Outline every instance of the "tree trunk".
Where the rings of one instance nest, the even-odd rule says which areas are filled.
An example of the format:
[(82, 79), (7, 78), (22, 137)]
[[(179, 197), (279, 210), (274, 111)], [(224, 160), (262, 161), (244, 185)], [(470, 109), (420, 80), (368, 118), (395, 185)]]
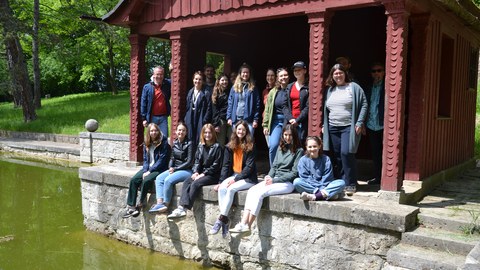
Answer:
[(39, 39), (38, 35), (39, 29), (39, 21), (40, 17), (39, 6), (39, 0), (34, 0), (34, 9), (33, 32), (33, 41), (32, 48), (33, 68), (34, 90), (34, 105), (36, 109), (41, 108), (41, 91), (40, 76), (39, 53)]
[(110, 38), (108, 41), (108, 53), (109, 65), (109, 69), (107, 73), (107, 79), (110, 83), (111, 88), (112, 92), (113, 95), (117, 95), (118, 91), (117, 84), (115, 79), (116, 75), (116, 70), (114, 60), (113, 44)]
[(13, 85), (15, 86), (16, 91), (20, 91), (20, 97), (23, 109), (24, 121), (29, 122), (35, 120), (37, 117), (35, 111), (35, 107), (33, 106), (32, 93), (25, 60), (23, 52), (17, 33), (16, 21), (14, 20), (13, 13), (9, 5), (8, 0), (0, 0), (0, 25), (3, 26), (3, 32), (7, 55), (7, 62)]

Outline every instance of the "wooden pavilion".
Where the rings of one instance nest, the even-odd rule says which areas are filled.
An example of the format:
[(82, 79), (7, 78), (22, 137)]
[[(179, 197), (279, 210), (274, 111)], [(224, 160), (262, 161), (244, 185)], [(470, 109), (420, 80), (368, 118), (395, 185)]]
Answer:
[(400, 191), (403, 179), (421, 180), (448, 168), (471, 161), (474, 156), (475, 110), (480, 39), (480, 11), (471, 1), (461, 0), (222, 0), (120, 0), (117, 6), (102, 18), (105, 23), (130, 28), (131, 63), (130, 68), (131, 113), (130, 157), (131, 161), (140, 161), (143, 130), (140, 119), (139, 106), (142, 88), (148, 76), (145, 66), (145, 49), (147, 40), (152, 37), (169, 39), (171, 44), (173, 71), (172, 76), (172, 128), (182, 119), (186, 94), (192, 72), (205, 66), (205, 53), (212, 52), (224, 55), (226, 72), (235, 69), (244, 61), (253, 66), (255, 79), (263, 78), (267, 67), (289, 66), (299, 59), (308, 63), (310, 95), (309, 134), (320, 134), (325, 79), (337, 56), (348, 55), (353, 61), (353, 70), (360, 82), (367, 81), (370, 64), (375, 61), (385, 62), (386, 71), (386, 98), (382, 180), (381, 189), (385, 191)]

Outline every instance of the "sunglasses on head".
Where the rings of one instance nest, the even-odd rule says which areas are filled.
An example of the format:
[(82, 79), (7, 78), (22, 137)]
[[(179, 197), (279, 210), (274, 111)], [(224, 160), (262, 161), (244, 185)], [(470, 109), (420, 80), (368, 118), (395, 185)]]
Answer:
[(383, 72), (383, 69), (372, 69), (371, 72), (374, 73), (378, 73)]

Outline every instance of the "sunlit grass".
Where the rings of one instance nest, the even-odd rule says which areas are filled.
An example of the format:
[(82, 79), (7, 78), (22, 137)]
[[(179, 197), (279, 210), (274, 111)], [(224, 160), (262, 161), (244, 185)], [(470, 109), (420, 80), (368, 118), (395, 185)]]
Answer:
[(0, 130), (53, 133), (59, 134), (78, 135), (79, 132), (85, 131), (84, 125), (87, 120), (92, 118), (97, 120), (99, 124), (98, 132), (122, 134), (129, 134), (129, 100), (130, 96), (128, 91), (123, 91), (115, 96), (110, 93), (95, 93), (77, 94), (42, 100), (42, 108), (36, 111), (38, 119), (28, 123), (24, 123), (23, 118), (22, 108), (13, 108), (12, 103), (0, 103)]

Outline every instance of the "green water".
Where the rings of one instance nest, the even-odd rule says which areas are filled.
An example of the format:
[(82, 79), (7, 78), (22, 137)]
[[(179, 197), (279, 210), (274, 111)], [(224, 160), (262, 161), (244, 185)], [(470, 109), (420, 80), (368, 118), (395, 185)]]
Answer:
[(77, 168), (71, 168), (55, 165), (51, 165), (14, 158), (0, 153), (0, 270), (21, 269), (205, 269), (199, 264), (164, 255), (145, 249), (132, 246), (85, 230), (82, 222), (80, 182)]

